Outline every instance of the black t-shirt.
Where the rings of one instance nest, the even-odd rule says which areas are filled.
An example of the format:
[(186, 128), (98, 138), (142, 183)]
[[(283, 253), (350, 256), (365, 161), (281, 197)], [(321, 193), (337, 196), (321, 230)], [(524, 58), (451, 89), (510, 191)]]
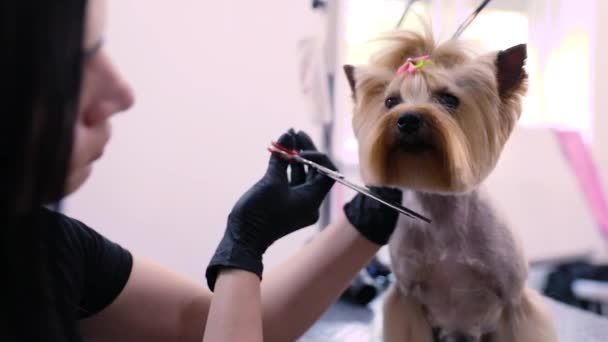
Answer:
[(70, 218), (62, 214), (42, 208), (40, 215), (42, 220), (49, 229), (49, 247), (55, 249), (51, 254), (55, 255), (54, 260), (49, 260), (51, 274), (54, 284), (54, 291), (64, 291), (65, 297), (70, 301), (67, 310), (75, 310), (66, 314), (81, 319), (89, 317), (99, 312), (112, 303), (124, 288), (130, 275), (133, 263), (131, 254), (120, 246), (110, 241), (80, 221)]
[(131, 273), (133, 262), (131, 254), (117, 244), (110, 241), (81, 222), (45, 208), (21, 217), (0, 217), (0, 342), (25, 341), (81, 341), (77, 320), (92, 316), (101, 311), (113, 302), (123, 290)]

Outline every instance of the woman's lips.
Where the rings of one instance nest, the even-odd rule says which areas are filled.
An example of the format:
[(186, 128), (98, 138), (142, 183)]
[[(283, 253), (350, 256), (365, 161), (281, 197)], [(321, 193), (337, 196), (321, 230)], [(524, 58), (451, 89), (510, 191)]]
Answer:
[(93, 155), (93, 158), (90, 159), (89, 163), (92, 163), (96, 161), (102, 157), (104, 153), (104, 149), (102, 148), (101, 150)]
[(93, 163), (95, 161), (99, 159), (103, 156), (105, 148), (109, 141), (111, 137), (111, 126), (108, 124), (103, 127), (100, 132), (99, 143), (97, 151), (92, 155), (92, 158), (90, 158), (89, 163)]

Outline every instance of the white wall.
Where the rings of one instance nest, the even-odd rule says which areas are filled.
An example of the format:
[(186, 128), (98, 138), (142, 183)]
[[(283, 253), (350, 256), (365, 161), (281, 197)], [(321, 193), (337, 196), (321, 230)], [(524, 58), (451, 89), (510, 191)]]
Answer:
[(484, 188), (501, 216), (515, 232), (523, 244), (524, 249), (529, 260), (535, 262), (590, 255), (597, 256), (603, 254), (606, 244), (599, 231), (587, 200), (571, 167), (564, 157), (553, 130), (540, 128), (536, 129), (517, 127), (507, 143), (496, 168), (484, 184)]
[[(131, 250), (202, 281), (205, 267), (223, 232), (227, 214), (238, 197), (264, 173), (268, 155), (264, 147), (291, 126), (310, 132), (318, 140), (320, 130), (310, 119), (299, 91), (296, 48), (298, 40), (316, 30), (317, 21), (307, 1), (238, 1), (232, 0), (206, 1), (110, 0), (107, 48), (136, 91), (137, 101), (134, 109), (115, 118), (113, 139), (89, 182), (66, 202), (68, 214), (80, 219)], [(275, 264), (311, 233), (311, 229), (273, 247), (266, 261), (267, 266)]]
[[(600, 235), (596, 220), (571, 168), (565, 161), (552, 133), (546, 130), (518, 130), (511, 139), (497, 169), (489, 180), (490, 190), (509, 220), (522, 237), (529, 256), (534, 260), (593, 252), (597, 255), (605, 255), (608, 250), (605, 238)], [(570, 9), (573, 2), (552, 0), (535, 3), (530, 2), (530, 42), (537, 54), (529, 59), (537, 63), (536, 68), (544, 73), (545, 83), (539, 86), (537, 78), (531, 78), (531, 89), (538, 89), (535, 95), (531, 90), (528, 96), (539, 95), (542, 88), (545, 95), (544, 104), (534, 108), (551, 114), (553, 123), (569, 122), (575, 127), (587, 129), (587, 123), (576, 119), (589, 114), (592, 121), (592, 135), (591, 148), (603, 179), (604, 188), (608, 194), (608, 140), (605, 133), (608, 128), (608, 102), (602, 91), (608, 86), (608, 69), (605, 62), (608, 55), (608, 43), (603, 34), (608, 27), (608, 5), (607, 1), (587, 0)], [(547, 53), (560, 50), (563, 55), (567, 50), (555, 44), (564, 37), (581, 32), (590, 33), (590, 66), (577, 71), (590, 73), (589, 82), (585, 76), (569, 78), (573, 75), (554, 72), (556, 59), (547, 58)], [(579, 53), (582, 63), (586, 62), (586, 53)], [(573, 101), (562, 100), (568, 94)], [(539, 58), (544, 53), (546, 58)]]

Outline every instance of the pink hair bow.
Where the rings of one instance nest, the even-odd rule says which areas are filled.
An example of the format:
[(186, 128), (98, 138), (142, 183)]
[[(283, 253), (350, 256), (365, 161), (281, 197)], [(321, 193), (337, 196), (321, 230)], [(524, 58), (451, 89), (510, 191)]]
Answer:
[(423, 56), (412, 58), (408, 58), (404, 64), (398, 68), (396, 74), (399, 75), (406, 73), (412, 74), (416, 72), (417, 69), (420, 69), (427, 65), (433, 64), (433, 60), (432, 60), (430, 55)]

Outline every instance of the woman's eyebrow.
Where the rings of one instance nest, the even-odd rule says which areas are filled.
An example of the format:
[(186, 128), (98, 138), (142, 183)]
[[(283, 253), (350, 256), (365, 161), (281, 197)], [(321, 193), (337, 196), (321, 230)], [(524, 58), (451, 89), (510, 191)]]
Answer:
[(91, 58), (92, 57), (103, 47), (104, 43), (104, 38), (102, 37), (97, 40), (97, 41), (93, 46), (89, 48), (84, 50), (83, 54), (83, 58), (86, 60)]

